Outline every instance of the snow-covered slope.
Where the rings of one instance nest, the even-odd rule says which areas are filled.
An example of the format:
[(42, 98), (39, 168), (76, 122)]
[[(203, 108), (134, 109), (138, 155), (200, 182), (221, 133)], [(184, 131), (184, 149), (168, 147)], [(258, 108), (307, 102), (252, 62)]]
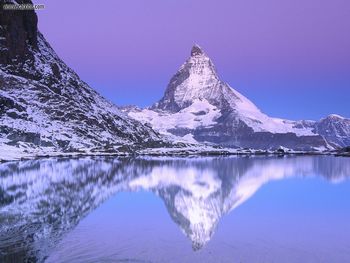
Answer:
[[(285, 147), (300, 150), (325, 150), (333, 147), (324, 139), (330, 137), (324, 136), (320, 129), (316, 129), (318, 123), (314, 121), (293, 121), (270, 117), (263, 113), (248, 99), (220, 79), (211, 60), (197, 44), (191, 49), (191, 56), (180, 68), (170, 81), (162, 99), (148, 109), (129, 108), (125, 110), (131, 117), (144, 123), (148, 123), (155, 129), (164, 134), (172, 134), (178, 136), (182, 140), (213, 143), (226, 146), (259, 148), (263, 149)], [(347, 130), (340, 140), (343, 141), (345, 137), (349, 138), (350, 134)], [(339, 145), (338, 141), (332, 140), (332, 146)], [(346, 129), (350, 127), (346, 123)]]
[[(37, 17), (34, 11), (11, 11), (2, 9), (3, 0), (1, 1), (0, 16), (0, 146), (2, 158), (11, 159), (11, 155), (19, 157), (23, 154), (62, 152), (116, 151), (126, 151), (135, 146), (139, 147), (156, 145), (160, 139), (159, 135), (149, 127), (145, 126), (124, 114), (114, 105), (102, 97), (79, 78), (77, 74), (60, 59), (37, 28)], [(20, 1), (28, 4), (32, 1)]]
[[(177, 113), (179, 111), (186, 114), (192, 111), (193, 104), (196, 104), (197, 112), (203, 112), (202, 116), (206, 115), (212, 122), (218, 119), (222, 115), (212, 114), (212, 110), (216, 111), (228, 107), (235, 112), (238, 118), (242, 120), (256, 131), (269, 131), (277, 133), (295, 132), (301, 135), (312, 135), (311, 128), (295, 127), (295, 122), (291, 122), (286, 120), (271, 118), (261, 112), (251, 101), (219, 79), (218, 75), (212, 62), (199, 46), (195, 45), (192, 49), (190, 58), (181, 66), (179, 70), (171, 80), (163, 98), (150, 108), (152, 109), (169, 111)], [(202, 105), (198, 105), (198, 101), (203, 101)]]
[(343, 147), (350, 146), (350, 119), (334, 114), (332, 114), (322, 119), (316, 123), (315, 124), (315, 132), (324, 136), (329, 143)]
[[(199, 46), (194, 46), (190, 57), (171, 80), (162, 99), (148, 109), (126, 108), (122, 111), (102, 97), (81, 80), (57, 55), (37, 28), (37, 17), (34, 11), (13, 11), (0, 9), (0, 159), (11, 159), (34, 154), (50, 154), (80, 152), (91, 153), (131, 151), (136, 148), (159, 146), (166, 144), (171, 147), (170, 141), (179, 141), (194, 144), (209, 143), (232, 147), (247, 147), (259, 149), (275, 149), (281, 146), (297, 150), (320, 150), (333, 147), (349, 145), (349, 135), (350, 125), (348, 119), (330, 117), (319, 122), (309, 121), (291, 121), (269, 117), (260, 111), (252, 102), (220, 80), (212, 62)], [(32, 3), (28, 0), (17, 1), (23, 3)], [(0, 0), (0, 5), (9, 1)], [(158, 132), (168, 137), (160, 136)]]

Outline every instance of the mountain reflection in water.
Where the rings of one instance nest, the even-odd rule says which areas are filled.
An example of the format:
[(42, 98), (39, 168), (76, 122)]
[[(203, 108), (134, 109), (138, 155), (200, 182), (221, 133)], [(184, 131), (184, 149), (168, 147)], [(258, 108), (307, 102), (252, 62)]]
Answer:
[(221, 217), (236, 208), (248, 199), (264, 184), (272, 180), (278, 180), (289, 177), (321, 176), (332, 182), (340, 182), (350, 175), (350, 159), (318, 156), (320, 157), (293, 157), (281, 158), (265, 157), (253, 158), (231, 157), (171, 158), (124, 158), (88, 157), (75, 159), (67, 158), (55, 158), (4, 163), (0, 165), (0, 262), (43, 262), (64, 234), (75, 227), (79, 221), (108, 198), (119, 192), (131, 192), (141, 190), (151, 191), (163, 200), (172, 219), (192, 242), (193, 249), (197, 250), (203, 247), (211, 238)]

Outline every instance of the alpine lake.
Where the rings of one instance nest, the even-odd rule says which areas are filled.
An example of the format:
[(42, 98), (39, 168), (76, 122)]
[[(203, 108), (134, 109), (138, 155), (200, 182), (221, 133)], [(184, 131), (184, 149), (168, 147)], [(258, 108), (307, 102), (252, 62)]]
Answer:
[(283, 263), (345, 263), (350, 261), (350, 159), (346, 157), (322, 156), (224, 156), (209, 157), (137, 157), (129, 158), (101, 157), (51, 158), (0, 163), (0, 262), (8, 263), (29, 262), (177, 262)]

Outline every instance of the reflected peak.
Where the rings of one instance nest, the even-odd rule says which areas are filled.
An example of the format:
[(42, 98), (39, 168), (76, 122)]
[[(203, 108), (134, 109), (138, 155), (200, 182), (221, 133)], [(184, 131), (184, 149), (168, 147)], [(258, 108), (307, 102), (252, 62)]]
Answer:
[[(0, 225), (0, 235), (3, 240), (12, 240), (12, 242), (21, 242), (20, 246), (26, 248), (29, 252), (21, 252), (25, 254), (35, 253), (37, 244), (48, 244), (47, 249), (57, 241), (65, 232), (70, 230), (85, 216), (112, 195), (122, 191), (134, 191), (141, 189), (155, 193), (163, 200), (171, 217), (191, 241), (194, 250), (200, 249), (211, 239), (222, 216), (238, 206), (248, 199), (264, 184), (270, 181), (294, 176), (321, 175), (333, 182), (350, 176), (350, 162), (345, 158), (319, 157), (265, 158), (202, 158), (184, 159), (180, 158), (168, 159), (156, 158), (140, 159), (85, 158), (77, 159), (49, 159), (6, 163), (0, 164), (0, 214), (12, 223)], [(41, 251), (43, 258), (47, 251)]]

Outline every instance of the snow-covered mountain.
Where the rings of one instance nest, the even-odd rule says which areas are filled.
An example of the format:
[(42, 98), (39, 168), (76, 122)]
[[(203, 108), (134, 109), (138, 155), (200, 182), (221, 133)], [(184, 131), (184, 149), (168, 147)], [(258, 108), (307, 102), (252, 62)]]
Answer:
[(350, 120), (333, 115), (319, 121), (292, 121), (269, 117), (263, 113), (250, 101), (219, 78), (212, 62), (199, 46), (193, 46), (190, 57), (171, 80), (162, 99), (149, 108), (128, 107), (121, 110), (101, 96), (80, 79), (78, 75), (60, 59), (37, 28), (37, 17), (34, 11), (19, 11), (3, 10), (2, 5), (8, 2), (31, 3), (31, 0), (22, 0), (12, 1), (0, 0), (0, 136), (1, 160), (36, 154), (52, 154), (72, 152), (86, 153), (119, 152), (129, 152), (133, 149), (166, 145), (172, 147), (174, 142), (183, 142), (195, 144), (207, 143), (231, 147), (246, 147), (258, 149), (275, 149), (281, 146), (296, 150), (324, 150), (339, 146), (343, 147), (350, 145)]
[(164, 134), (176, 136), (184, 141), (197, 142), (207, 142), (232, 147), (246, 147), (262, 149), (277, 148), (281, 146), (298, 150), (320, 150), (329, 149), (335, 146), (349, 145), (350, 131), (349, 119), (329, 117), (319, 122), (311, 121), (293, 121), (270, 117), (263, 113), (248, 99), (220, 79), (211, 60), (197, 44), (191, 49), (191, 55), (171, 79), (166, 90), (163, 98), (152, 106), (146, 109), (132, 108), (123, 109), (132, 117), (144, 123), (148, 123), (156, 130)]
[[(1, 0), (0, 15), (0, 146), (2, 154), (8, 155), (19, 156), (25, 152), (34, 153), (108, 151), (124, 151), (134, 147), (151, 146), (157, 144), (160, 139), (159, 134), (124, 114), (114, 105), (105, 99), (81, 80), (77, 74), (60, 59), (37, 28), (37, 17), (34, 11), (17, 11), (3, 10), (2, 5), (8, 1)], [(17, 3), (31, 3), (31, 1), (24, 0)]]
[(341, 146), (342, 147), (350, 146), (350, 119), (345, 118), (341, 116), (334, 114), (332, 114), (322, 119), (314, 124), (314, 132), (315, 132), (322, 135), (330, 143)]

